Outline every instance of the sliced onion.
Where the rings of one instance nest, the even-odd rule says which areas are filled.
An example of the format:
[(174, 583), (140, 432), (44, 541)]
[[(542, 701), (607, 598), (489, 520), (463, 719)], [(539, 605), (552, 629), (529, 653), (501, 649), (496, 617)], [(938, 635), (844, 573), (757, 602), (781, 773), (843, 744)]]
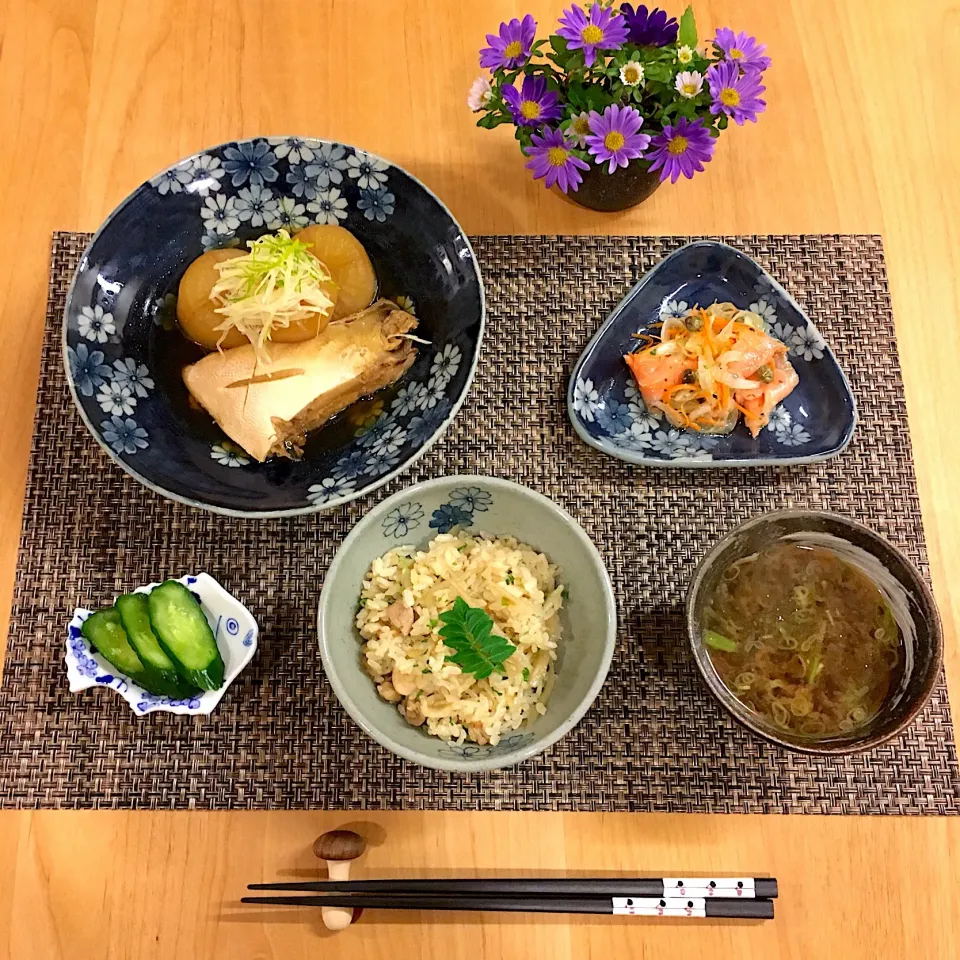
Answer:
[(744, 378), (719, 368), (715, 368), (712, 372), (715, 380), (737, 390), (762, 390), (766, 385), (762, 383)]
[(734, 320), (731, 319), (725, 327), (716, 335), (717, 339), (722, 340), (728, 339), (733, 335)]
[(708, 365), (701, 356), (698, 362), (698, 380), (701, 387), (708, 392), (712, 393), (715, 385), (713, 376)]
[(724, 365), (730, 362), (742, 360), (745, 356), (742, 352), (735, 350), (730, 350), (718, 356), (717, 363)]

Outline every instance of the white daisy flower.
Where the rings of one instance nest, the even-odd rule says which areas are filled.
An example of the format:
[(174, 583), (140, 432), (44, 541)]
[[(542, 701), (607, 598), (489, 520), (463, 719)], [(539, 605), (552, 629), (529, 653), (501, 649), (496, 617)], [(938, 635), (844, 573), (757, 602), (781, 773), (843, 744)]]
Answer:
[(564, 136), (575, 146), (582, 149), (586, 149), (586, 138), (590, 133), (590, 120), (588, 111), (584, 111), (578, 114), (574, 114), (569, 125), (564, 132)]
[(399, 452), (406, 440), (408, 435), (407, 430), (397, 424), (377, 432), (374, 439), (369, 445), (370, 454), (385, 457), (391, 456)]
[(687, 315), (689, 311), (689, 306), (686, 301), (678, 300), (668, 300), (661, 306), (660, 313), (660, 320), (664, 321), (671, 318), (684, 319)]
[(340, 184), (343, 180), (342, 171), (347, 168), (347, 162), (344, 158), (346, 154), (345, 148), (338, 144), (323, 144), (314, 149), (314, 164), (318, 169), (316, 179), (319, 186), (326, 187), (330, 184)]
[(433, 378), (447, 382), (456, 374), (462, 359), (461, 349), (456, 344), (447, 344), (441, 351), (436, 354), (432, 361), (430, 373)]
[(598, 391), (594, 387), (591, 379), (584, 380), (579, 377), (575, 385), (574, 398), (574, 410), (587, 422), (593, 422), (597, 411), (601, 405)]
[(748, 309), (762, 318), (769, 328), (773, 326), (777, 320), (776, 309), (774, 304), (766, 299), (761, 297), (757, 302), (750, 304)]
[(311, 485), (308, 489), (307, 498), (309, 502), (316, 505), (323, 504), (338, 498), (355, 494), (355, 482), (354, 478), (338, 477), (328, 477), (319, 484)]
[(675, 83), (675, 87), (677, 91), (683, 98), (692, 99), (701, 93), (703, 86), (704, 78), (702, 74), (697, 71), (682, 71), (676, 76)]
[(404, 310), (412, 315), (415, 315), (415, 305), (413, 300), (408, 296), (402, 295), (395, 298), (395, 303)]
[(139, 364), (135, 359), (128, 358), (115, 360), (111, 376), (114, 382), (133, 391), (139, 397), (147, 397), (149, 390), (154, 388), (155, 384), (149, 373), (148, 368), (143, 364)]
[(347, 172), (350, 177), (357, 180), (357, 185), (362, 189), (378, 190), (382, 186), (386, 184), (388, 178), (385, 172), (390, 168), (387, 162), (380, 158), (357, 150), (355, 153), (347, 157)]
[(634, 422), (630, 428), (614, 436), (611, 441), (619, 447), (636, 452), (645, 452), (651, 448), (653, 440), (653, 435), (648, 425), (642, 423)]
[(671, 458), (692, 456), (697, 450), (697, 441), (676, 429), (658, 430), (654, 435), (651, 441), (651, 448)]
[(130, 416), (136, 407), (137, 401), (130, 386), (111, 381), (102, 384), (96, 398), (102, 410), (106, 413), (118, 416)]
[(238, 191), (236, 202), (236, 213), (241, 221), (248, 222), (254, 227), (258, 227), (277, 218), (279, 208), (278, 203), (271, 190), (261, 185), (251, 185)]
[(473, 82), (468, 93), (467, 100), (467, 104), (471, 111), (475, 113), (487, 108), (492, 97), (492, 89), (489, 81), (485, 76), (480, 76)]
[(795, 332), (793, 327), (788, 324), (780, 322), (776, 322), (769, 325), (769, 331), (772, 336), (784, 343), (788, 344)]
[(635, 60), (631, 60), (624, 64), (620, 69), (619, 74), (621, 82), (627, 86), (636, 87), (642, 84), (644, 79), (644, 68), (643, 64)]
[(414, 382), (400, 389), (391, 406), (392, 411), (398, 416), (406, 416), (426, 407), (428, 399), (428, 391), (424, 385)]
[(343, 198), (339, 189), (334, 186), (329, 189), (318, 193), (316, 198), (307, 203), (307, 210), (313, 214), (314, 221), (319, 224), (336, 224), (347, 217), (347, 200)]
[(799, 424), (794, 424), (776, 433), (776, 437), (779, 442), (786, 446), (798, 446), (810, 442), (811, 438), (810, 434)]
[(816, 330), (811, 325), (803, 328), (797, 328), (790, 340), (790, 352), (796, 356), (801, 357), (805, 360), (822, 359), (826, 346), (825, 342)]
[(224, 443), (222, 444), (214, 444), (211, 448), (210, 457), (222, 465), (232, 468), (237, 468), (248, 465), (250, 461), (249, 457), (244, 456), (242, 452), (231, 444)]
[(439, 375), (431, 378), (428, 382), (426, 389), (424, 409), (431, 409), (444, 400), (446, 393), (446, 388), (449, 382), (449, 377)]
[(85, 306), (81, 308), (81, 313), (78, 319), (78, 331), (82, 337), (92, 342), (105, 343), (108, 338), (116, 333), (116, 326), (112, 313), (104, 311), (100, 304), (93, 307)]
[(223, 168), (219, 158), (208, 154), (200, 154), (193, 161), (190, 169), (191, 181), (185, 186), (186, 192), (206, 197), (211, 190), (215, 191), (219, 189), (220, 181), (226, 172)]
[(312, 161), (314, 157), (314, 150), (301, 137), (268, 138), (268, 143), (273, 146), (275, 155), (279, 158), (287, 157), (290, 164), (298, 164), (302, 161), (307, 162)]
[(276, 212), (268, 223), (268, 229), (273, 230), (284, 228), (292, 233), (299, 230), (308, 225), (310, 219), (305, 215), (306, 209), (304, 204), (296, 202), (294, 197), (282, 197), (278, 199)]
[(237, 229), (241, 223), (238, 215), (236, 198), (221, 194), (217, 194), (205, 198), (200, 214), (204, 222), (204, 229), (206, 233), (215, 233), (221, 235), (229, 234)]
[(791, 413), (782, 407), (777, 407), (771, 412), (767, 428), (769, 430), (776, 433), (780, 433), (789, 428), (792, 421)]
[(688, 45), (682, 45), (677, 52), (677, 62), (683, 65), (691, 63), (693, 58), (693, 49)]
[(189, 183), (192, 178), (191, 167), (184, 165), (178, 165), (163, 172), (150, 180), (150, 184), (155, 187), (160, 195), (181, 193), (185, 184)]

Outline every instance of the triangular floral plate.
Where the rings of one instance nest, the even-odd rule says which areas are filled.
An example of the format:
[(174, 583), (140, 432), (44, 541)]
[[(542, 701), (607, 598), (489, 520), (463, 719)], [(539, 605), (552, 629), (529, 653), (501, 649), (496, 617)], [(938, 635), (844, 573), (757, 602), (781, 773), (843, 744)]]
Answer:
[[(614, 310), (576, 362), (568, 387), (567, 408), (572, 423), (583, 440), (603, 452), (638, 465), (682, 467), (743, 467), (817, 462), (839, 454), (849, 443), (856, 425), (856, 405), (848, 382), (829, 347), (799, 305), (760, 265), (733, 247), (714, 241), (698, 241), (680, 248), (647, 273)], [(696, 304), (707, 306), (717, 301), (729, 301), (763, 315), (770, 333), (784, 342), (800, 379), (797, 387), (775, 411), (768, 426), (754, 440), (741, 422), (728, 436), (710, 437), (671, 428), (667, 423), (650, 416), (621, 357), (636, 345), (633, 334), (658, 331), (653, 325)]]

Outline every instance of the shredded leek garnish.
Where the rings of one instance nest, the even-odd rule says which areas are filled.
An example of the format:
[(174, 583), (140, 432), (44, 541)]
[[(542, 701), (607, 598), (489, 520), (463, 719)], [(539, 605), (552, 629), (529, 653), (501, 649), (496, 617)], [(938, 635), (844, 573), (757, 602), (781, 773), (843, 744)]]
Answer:
[(268, 235), (247, 243), (250, 252), (243, 256), (226, 260), (216, 265), (220, 278), (211, 290), (210, 299), (221, 305), (214, 309), (226, 319), (216, 327), (225, 335), (236, 327), (253, 345), (259, 358), (267, 358), (266, 345), (275, 329), (328, 312), (334, 304), (321, 285), (331, 278), (320, 261), (309, 252), (308, 245), (291, 237), (283, 228), (275, 235)]

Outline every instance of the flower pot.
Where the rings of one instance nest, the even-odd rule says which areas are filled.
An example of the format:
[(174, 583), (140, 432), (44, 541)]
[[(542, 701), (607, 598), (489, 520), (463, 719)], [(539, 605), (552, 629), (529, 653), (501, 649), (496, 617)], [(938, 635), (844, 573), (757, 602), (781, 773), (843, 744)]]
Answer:
[(570, 191), (567, 195), (569, 199), (579, 205), (597, 211), (610, 212), (628, 209), (646, 200), (660, 185), (659, 173), (650, 173), (646, 161), (633, 161), (626, 167), (618, 167), (613, 174), (608, 174), (606, 166), (592, 165), (589, 170), (583, 172), (583, 179), (577, 191)]

